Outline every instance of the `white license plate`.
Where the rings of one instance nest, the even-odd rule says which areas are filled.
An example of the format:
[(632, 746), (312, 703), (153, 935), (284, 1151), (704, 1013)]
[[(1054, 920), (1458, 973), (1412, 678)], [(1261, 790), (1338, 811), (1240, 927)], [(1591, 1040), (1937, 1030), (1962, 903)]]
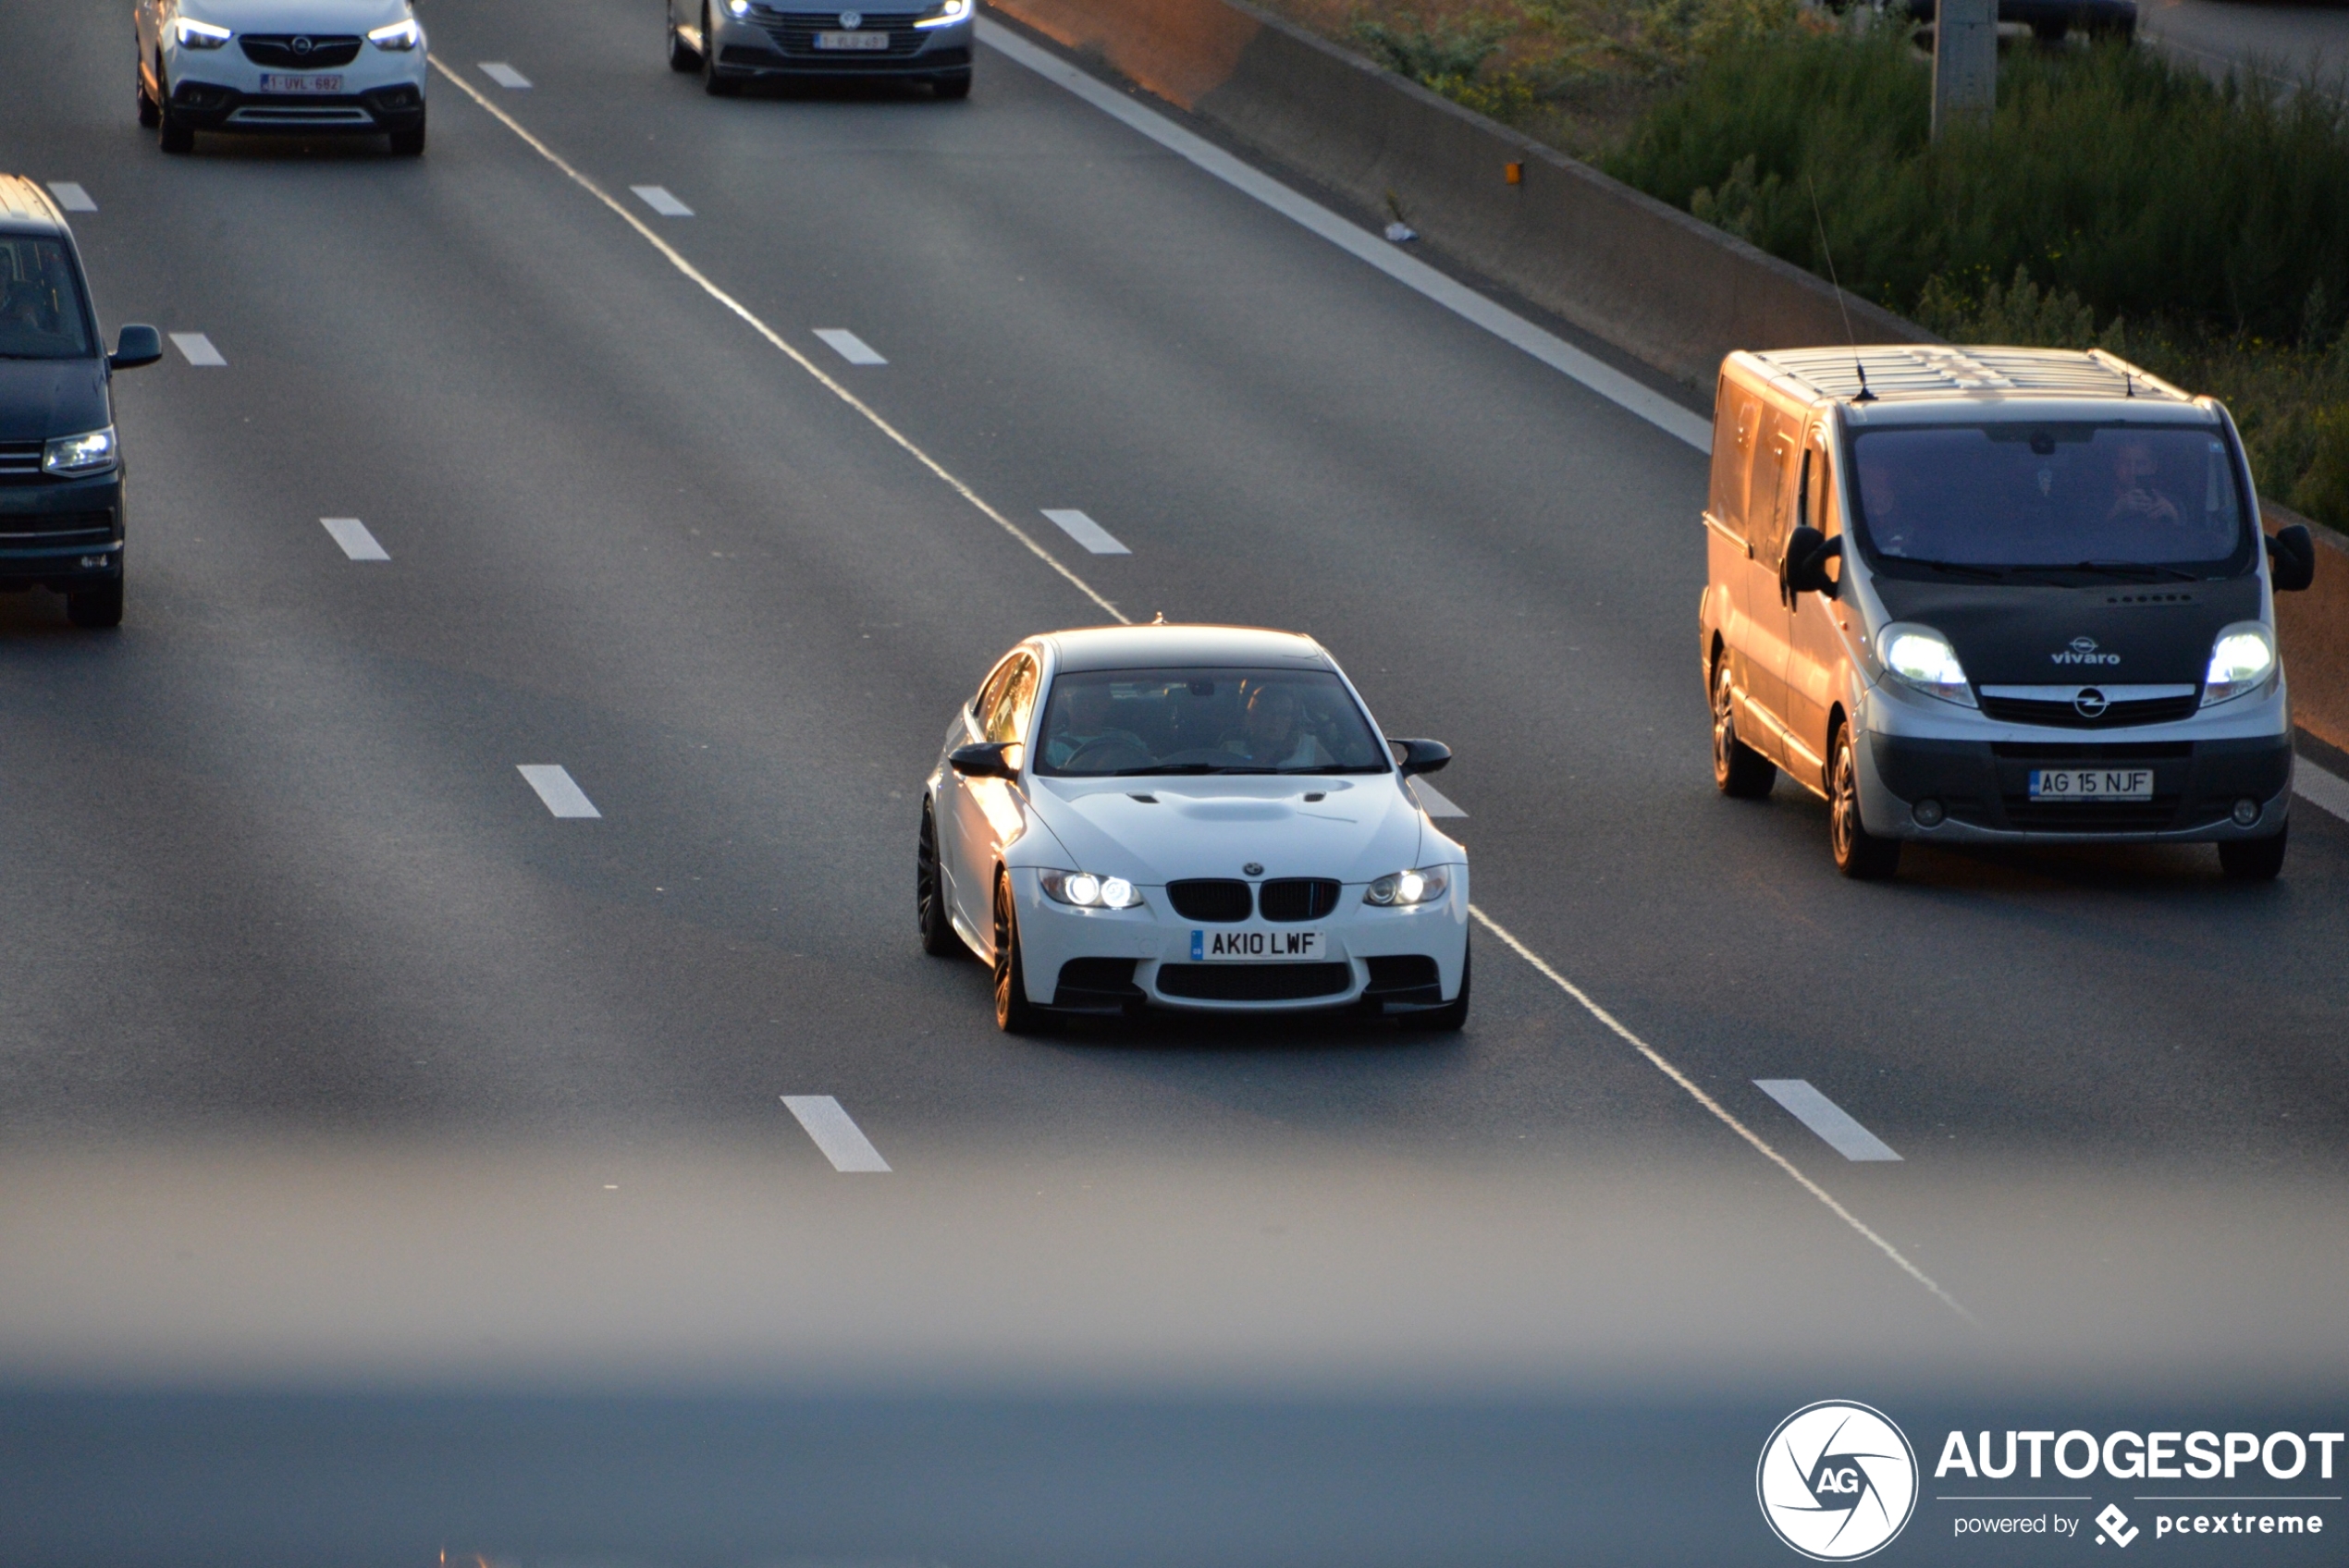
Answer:
[(1190, 955), (1193, 962), (1292, 962), (1324, 959), (1327, 949), (1323, 934), (1310, 930), (1261, 931), (1258, 930), (1208, 931), (1194, 929), (1191, 934)]
[(296, 74), (264, 73), (260, 76), (260, 91), (266, 93), (304, 94), (337, 94), (342, 92), (343, 77), (339, 74)]
[(2029, 775), (2029, 797), (2034, 801), (2149, 801), (2153, 794), (2153, 770), (2146, 768), (2121, 768), (2113, 769), (2057, 769), (2033, 770)]
[(884, 31), (826, 31), (814, 34), (815, 47), (819, 50), (839, 51), (879, 51), (888, 49), (891, 35)]

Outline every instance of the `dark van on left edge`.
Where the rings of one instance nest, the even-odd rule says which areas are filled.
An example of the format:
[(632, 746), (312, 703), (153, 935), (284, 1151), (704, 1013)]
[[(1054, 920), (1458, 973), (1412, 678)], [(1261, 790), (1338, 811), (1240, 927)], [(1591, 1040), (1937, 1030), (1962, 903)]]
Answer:
[(112, 372), (153, 363), (161, 358), (161, 337), (152, 325), (125, 325), (116, 352), (105, 352), (71, 230), (47, 193), (29, 179), (0, 174), (0, 592), (40, 586), (66, 595), (69, 619), (77, 626), (99, 628), (119, 625), (124, 605), (124, 468), (111, 408)]

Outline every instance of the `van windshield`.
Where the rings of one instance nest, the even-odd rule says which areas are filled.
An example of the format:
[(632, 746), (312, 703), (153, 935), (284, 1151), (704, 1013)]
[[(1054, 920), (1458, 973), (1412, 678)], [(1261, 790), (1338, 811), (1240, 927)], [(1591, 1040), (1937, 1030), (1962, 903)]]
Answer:
[(1387, 750), (1337, 676), (1325, 671), (1219, 668), (1162, 668), (1063, 673), (1054, 681), (1037, 742), (1035, 771), (1050, 776), (1139, 776), (1154, 774), (1381, 773), (1390, 771)]
[(63, 243), (58, 239), (18, 235), (0, 235), (0, 359), (71, 359), (93, 356), (86, 314), (72, 263)]
[(1857, 520), (1864, 541), (1877, 556), (1964, 577), (2071, 570), (2123, 575), (2196, 577), (2220, 572), (2242, 547), (2247, 525), (2227, 443), (2209, 426), (2005, 423), (1875, 430), (1855, 436)]

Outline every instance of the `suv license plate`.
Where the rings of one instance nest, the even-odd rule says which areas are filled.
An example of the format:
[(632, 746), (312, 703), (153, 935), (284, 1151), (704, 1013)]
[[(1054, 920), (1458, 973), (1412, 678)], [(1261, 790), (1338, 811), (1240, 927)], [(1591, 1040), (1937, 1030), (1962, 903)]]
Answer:
[(2148, 768), (2122, 768), (2115, 769), (2059, 769), (2033, 770), (2029, 775), (2029, 797), (2034, 801), (2149, 801), (2153, 794), (2153, 771)]
[(815, 48), (826, 51), (875, 51), (887, 50), (891, 37), (886, 31), (824, 31), (814, 34)]
[(335, 94), (342, 92), (343, 77), (338, 74), (297, 75), (293, 74), (264, 73), (260, 76), (260, 91), (266, 93), (310, 94)]
[(1310, 930), (1273, 931), (1206, 931), (1195, 929), (1191, 932), (1190, 957), (1195, 962), (1291, 962), (1323, 959), (1326, 955), (1326, 944), (1322, 933)]

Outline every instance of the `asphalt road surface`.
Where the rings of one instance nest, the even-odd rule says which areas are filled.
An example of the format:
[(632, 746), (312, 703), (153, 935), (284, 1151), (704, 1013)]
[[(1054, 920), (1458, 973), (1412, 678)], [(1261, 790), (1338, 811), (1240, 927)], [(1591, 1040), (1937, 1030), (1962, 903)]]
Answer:
[[(43, 594), (0, 602), (0, 1368), (14, 1388), (401, 1376), (595, 1381), (609, 1366), (886, 1370), (1131, 1385), (1515, 1387), (1696, 1372), (1816, 1399), (1917, 1365), (2087, 1377), (2331, 1378), (2349, 1109), (2349, 827), (2302, 802), (2281, 883), (2225, 885), (2209, 850), (1917, 851), (1888, 888), (1835, 876), (1823, 807), (1788, 784), (1758, 805), (1715, 797), (1695, 630), (1703, 456), (990, 49), (967, 104), (884, 90), (712, 99), (661, 64), (658, 15), (642, 0), (435, 4), (428, 154), (213, 138), (172, 159), (132, 122), (128, 17), (79, 0), (0, 21), (0, 165), (91, 193), (75, 224), (105, 320), (204, 335), (225, 364), (167, 361), (117, 381), (131, 485), (129, 617), (118, 634), (78, 632)], [(1168, 1020), (1017, 1041), (992, 1029), (982, 968), (921, 957), (910, 908), (919, 785), (954, 706), (1021, 635), (1103, 620), (1116, 610), (1310, 631), (1347, 667), (1388, 733), (1444, 739), (1480, 907), (1474, 1014), (1457, 1038), (1339, 1023), (1236, 1028)], [(831, 1096), (891, 1172), (843, 1175), (781, 1100)], [(1758, 1084), (1802, 1079), (1900, 1158), (1853, 1160)], [(560, 766), (599, 815), (556, 816), (522, 767)], [(1042, 515), (1081, 509), (1131, 553), (1096, 556)], [(388, 559), (353, 560), (322, 519), (357, 519)], [(799, 1305), (773, 1321), (744, 1303), (783, 1280)], [(42, 1433), (55, 1410), (26, 1394), (7, 1419)]]

